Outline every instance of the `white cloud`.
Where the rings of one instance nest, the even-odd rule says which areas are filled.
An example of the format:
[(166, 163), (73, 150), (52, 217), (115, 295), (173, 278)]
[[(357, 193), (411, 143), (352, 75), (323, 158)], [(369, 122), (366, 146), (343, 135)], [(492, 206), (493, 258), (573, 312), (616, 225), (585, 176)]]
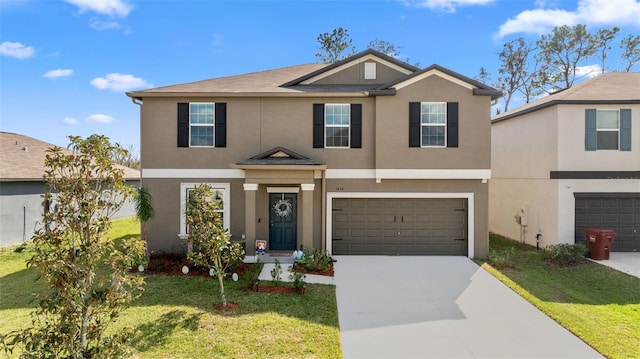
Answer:
[(101, 114), (93, 114), (89, 116), (85, 119), (89, 122), (107, 124), (115, 120), (113, 117), (107, 115)]
[(129, 74), (111, 73), (106, 75), (106, 77), (100, 77), (93, 79), (90, 83), (95, 87), (101, 90), (121, 91), (125, 91), (130, 90), (136, 88), (145, 88), (152, 87), (152, 85), (148, 83), (143, 79)]
[(576, 10), (566, 10), (549, 7), (545, 8), (548, 4), (544, 1), (535, 2), (542, 8), (523, 11), (500, 26), (497, 36), (502, 37), (515, 33), (528, 33), (541, 34), (549, 31), (555, 26), (582, 24), (600, 26), (620, 26), (625, 25), (640, 26), (640, 0), (578, 0)]
[(42, 77), (47, 78), (53, 79), (63, 77), (67, 77), (72, 75), (74, 70), (70, 69), (57, 69), (55, 70), (51, 70), (42, 75)]
[(13, 42), (5, 41), (0, 44), (0, 55), (12, 57), (19, 59), (24, 59), (32, 57), (35, 53), (35, 49), (33, 47), (24, 45), (24, 44), (17, 42)]
[(478, 5), (486, 5), (495, 1), (496, 0), (404, 0), (404, 5), (409, 6), (422, 7), (431, 9), (444, 11), (450, 13), (454, 13), (458, 7)]
[(66, 117), (63, 119), (63, 123), (70, 125), (76, 125), (78, 124), (78, 120), (74, 118), (70, 117)]
[(602, 69), (600, 65), (596, 64), (591, 64), (593, 65), (580, 66), (576, 67), (576, 72), (575, 70), (576, 76), (580, 78), (584, 77), (588, 78), (592, 78), (596, 77), (602, 73)]
[(97, 13), (114, 17), (126, 17), (132, 9), (132, 6), (121, 0), (64, 0), (67, 2), (77, 6), (81, 13), (92, 11)]
[(107, 30), (121, 29), (122, 25), (117, 22), (109, 21), (110, 22), (102, 21), (94, 18), (90, 21), (89, 25), (92, 29), (100, 31)]

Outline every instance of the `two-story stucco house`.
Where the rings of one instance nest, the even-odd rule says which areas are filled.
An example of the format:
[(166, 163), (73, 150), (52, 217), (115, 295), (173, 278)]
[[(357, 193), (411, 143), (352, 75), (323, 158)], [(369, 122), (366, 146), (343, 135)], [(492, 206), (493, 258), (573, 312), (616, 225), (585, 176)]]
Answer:
[(155, 198), (156, 218), (148, 224), (150, 251), (183, 252), (187, 229), (184, 212), (190, 189), (196, 184), (209, 183), (217, 190), (217, 198), (223, 201), (222, 220), (235, 240), (246, 240), (247, 256), (255, 254), (255, 240), (267, 240), (267, 251), (322, 248), (333, 254), (441, 254), (486, 257), (488, 249), (488, 183), (491, 173), (490, 105), (501, 92), (435, 64), (422, 70), (373, 50), (368, 50), (331, 65), (310, 64), (126, 93), (141, 109), (141, 145), (142, 181)]
[(535, 245), (537, 234), (542, 246), (561, 243), (585, 243), (584, 228), (597, 228), (614, 229), (616, 235), (611, 251), (640, 251), (640, 73), (607, 73), (493, 118), (492, 123), (492, 178), (490, 186), (490, 231)]

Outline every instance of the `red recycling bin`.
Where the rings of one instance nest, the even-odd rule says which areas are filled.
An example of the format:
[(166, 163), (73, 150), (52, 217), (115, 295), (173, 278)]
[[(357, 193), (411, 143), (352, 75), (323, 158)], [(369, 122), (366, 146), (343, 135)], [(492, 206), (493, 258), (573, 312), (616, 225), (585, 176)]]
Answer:
[(616, 233), (610, 229), (606, 229), (588, 228), (584, 229), (585, 237), (588, 247), (589, 255), (591, 259), (598, 260), (608, 260), (610, 255), (610, 250), (613, 239), (614, 240)]

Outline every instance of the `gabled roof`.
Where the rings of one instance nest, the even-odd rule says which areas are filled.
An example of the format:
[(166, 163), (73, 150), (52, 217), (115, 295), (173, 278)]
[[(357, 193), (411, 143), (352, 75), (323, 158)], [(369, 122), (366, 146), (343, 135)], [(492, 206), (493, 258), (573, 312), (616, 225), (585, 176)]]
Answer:
[[(369, 49), (330, 65), (322, 64), (311, 64), (294, 66), (271, 70), (205, 80), (132, 92), (128, 92), (127, 96), (134, 98), (187, 96), (192, 97), (238, 96), (313, 96), (319, 94), (326, 96), (371, 96), (394, 95), (397, 87), (412, 83), (421, 79), (438, 73), (467, 87), (472, 90), (474, 95), (489, 96), (493, 99), (501, 97), (502, 92), (455, 72), (435, 64), (421, 70), (414, 66), (372, 49)], [(367, 59), (375, 59), (405, 75), (399, 80), (392, 83), (383, 85), (377, 84), (316, 84), (315, 80)]]
[(257, 155), (236, 164), (236, 166), (244, 168), (247, 166), (280, 166), (278, 165), (287, 166), (323, 166), (323, 163), (316, 161), (287, 149), (282, 147), (277, 147)]
[(491, 122), (498, 122), (503, 121), (559, 104), (582, 104), (587, 105), (610, 104), (640, 104), (640, 73), (620, 72), (612, 72), (603, 74), (575, 85), (568, 89), (562, 90), (494, 117)]
[(480, 82), (460, 74), (456, 72), (436, 64), (432, 64), (432, 65), (419, 71), (413, 73), (393, 83), (387, 84), (378, 89), (381, 90), (394, 88), (395, 89), (422, 79), (438, 72), (442, 73), (449, 76), (454, 79), (466, 84), (473, 90), (473, 95), (486, 96), (491, 96), (492, 99), (497, 99), (503, 95), (501, 91), (486, 85)]
[[(2, 158), (2, 164), (0, 167), (0, 182), (17, 181), (42, 181), (45, 170), (44, 163), (47, 149), (56, 146), (30, 137), (18, 134), (5, 132), (0, 132), (0, 158)], [(129, 180), (140, 180), (140, 171), (123, 166), (115, 165), (125, 171), (125, 178)], [(69, 154), (72, 151), (66, 150)]]
[(301, 84), (307, 80), (312, 79), (321, 75), (349, 64), (355, 62), (360, 59), (371, 55), (398, 67), (405, 70), (408, 73), (412, 73), (420, 70), (420, 69), (405, 62), (400, 61), (394, 58), (372, 49), (368, 49), (359, 53), (332, 64), (324, 66), (316, 71), (312, 72), (283, 84), (282, 87), (289, 87)]

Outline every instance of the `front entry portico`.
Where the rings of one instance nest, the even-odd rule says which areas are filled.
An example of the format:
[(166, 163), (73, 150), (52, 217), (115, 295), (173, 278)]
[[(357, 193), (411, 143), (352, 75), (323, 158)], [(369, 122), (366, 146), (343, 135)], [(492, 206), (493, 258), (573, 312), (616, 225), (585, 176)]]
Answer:
[[(255, 240), (267, 240), (267, 251), (292, 251), (298, 249), (314, 249), (314, 213), (320, 214), (319, 202), (314, 203), (315, 194), (321, 190), (321, 185), (326, 165), (314, 161), (306, 157), (282, 148), (276, 148), (231, 166), (245, 171), (245, 182), (243, 186), (245, 197), (245, 224), (246, 256), (255, 256)], [(318, 217), (316, 225), (320, 224)]]

